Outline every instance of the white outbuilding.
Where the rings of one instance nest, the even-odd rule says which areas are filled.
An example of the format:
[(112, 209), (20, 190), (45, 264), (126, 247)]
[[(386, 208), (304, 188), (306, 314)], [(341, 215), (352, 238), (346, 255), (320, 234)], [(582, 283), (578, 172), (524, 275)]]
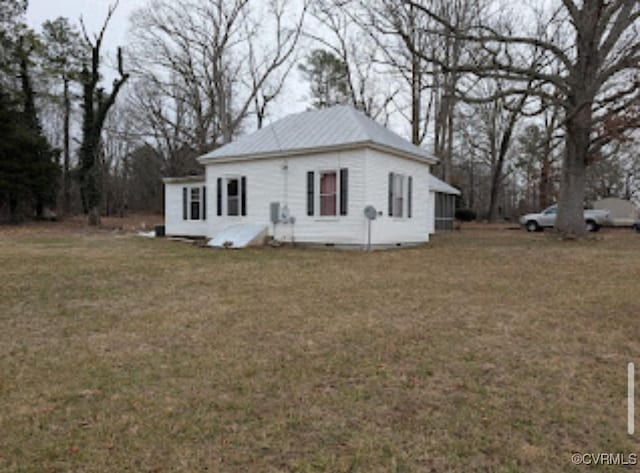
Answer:
[[(336, 106), (329, 108), (290, 115), (268, 126), (217, 149), (199, 158), (205, 169), (205, 175), (165, 179), (165, 219), (167, 235), (194, 236), (206, 237), (229, 246), (234, 246), (234, 235), (242, 235), (245, 243), (251, 241), (249, 228), (258, 235), (267, 235), (279, 241), (329, 245), (367, 245), (369, 241), (376, 246), (400, 246), (424, 243), (435, 230), (436, 189), (429, 168), (438, 161), (426, 151), (404, 139), (350, 106)], [(374, 215), (369, 209), (369, 218), (364, 214), (367, 207), (376, 208)], [(459, 192), (443, 183), (449, 193)]]
[(599, 200), (593, 203), (593, 209), (608, 210), (610, 214), (610, 218), (612, 226), (618, 226), (622, 227), (626, 226), (631, 227), (640, 217), (640, 211), (636, 205), (630, 201), (614, 197), (607, 197)]

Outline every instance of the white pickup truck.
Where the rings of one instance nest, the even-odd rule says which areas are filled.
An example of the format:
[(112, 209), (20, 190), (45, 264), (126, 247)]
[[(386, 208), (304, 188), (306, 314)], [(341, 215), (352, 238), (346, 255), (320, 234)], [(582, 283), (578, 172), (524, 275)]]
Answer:
[[(539, 213), (523, 215), (520, 219), (520, 224), (529, 232), (541, 231), (545, 228), (552, 228), (555, 224), (557, 209), (557, 205), (553, 205)], [(587, 230), (591, 232), (597, 232), (601, 227), (609, 222), (609, 210), (584, 210), (584, 217)]]

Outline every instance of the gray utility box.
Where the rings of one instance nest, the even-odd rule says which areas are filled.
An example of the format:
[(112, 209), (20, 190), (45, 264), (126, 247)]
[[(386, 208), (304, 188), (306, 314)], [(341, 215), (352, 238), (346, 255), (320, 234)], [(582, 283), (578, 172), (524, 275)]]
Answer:
[(275, 224), (280, 222), (281, 211), (279, 202), (274, 202), (270, 203), (270, 218), (271, 222)]

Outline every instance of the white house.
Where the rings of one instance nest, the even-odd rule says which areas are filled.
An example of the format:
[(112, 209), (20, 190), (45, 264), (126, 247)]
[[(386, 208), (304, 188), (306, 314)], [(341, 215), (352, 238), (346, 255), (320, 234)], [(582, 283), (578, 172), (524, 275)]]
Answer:
[[(435, 200), (434, 183), (439, 183), (430, 173), (430, 168), (437, 160), (423, 149), (412, 144), (348, 105), (334, 107), (291, 115), (199, 158), (205, 169), (205, 175), (165, 179), (165, 214), (167, 235), (215, 237), (248, 224), (283, 242), (312, 243), (334, 245), (365, 245), (370, 237), (371, 244), (400, 246), (427, 242), (430, 234), (435, 231)], [(378, 211), (376, 220), (368, 221), (363, 210), (368, 206), (372, 206)]]

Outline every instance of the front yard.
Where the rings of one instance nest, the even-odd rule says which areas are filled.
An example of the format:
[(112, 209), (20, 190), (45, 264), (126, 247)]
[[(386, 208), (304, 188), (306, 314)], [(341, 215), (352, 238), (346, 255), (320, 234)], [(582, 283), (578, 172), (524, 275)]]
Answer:
[[(369, 253), (288, 248), (236, 251), (205, 250), (179, 243), (100, 232), (57, 231), (54, 224), (47, 233), (0, 231), (0, 472), (42, 472), (200, 471), (223, 472), (529, 472), (586, 471), (571, 464), (572, 452), (640, 453), (640, 437), (627, 436), (627, 362), (640, 362), (640, 236), (626, 231), (603, 232), (597, 240), (566, 244), (545, 235), (503, 230), (469, 229), (435, 238), (427, 248)], [(620, 467), (597, 467), (598, 471), (620, 471)]]

